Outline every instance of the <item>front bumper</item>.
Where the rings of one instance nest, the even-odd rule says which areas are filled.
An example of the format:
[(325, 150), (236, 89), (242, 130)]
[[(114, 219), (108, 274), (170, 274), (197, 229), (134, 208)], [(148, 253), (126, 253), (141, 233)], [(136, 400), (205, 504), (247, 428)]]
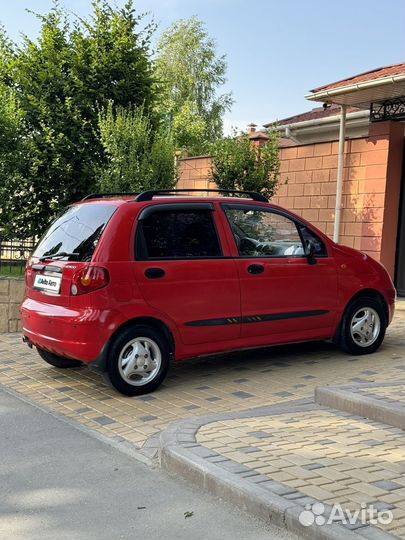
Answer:
[(396, 291), (394, 288), (387, 290), (385, 296), (388, 308), (388, 326), (392, 321), (395, 313), (396, 301), (397, 298)]

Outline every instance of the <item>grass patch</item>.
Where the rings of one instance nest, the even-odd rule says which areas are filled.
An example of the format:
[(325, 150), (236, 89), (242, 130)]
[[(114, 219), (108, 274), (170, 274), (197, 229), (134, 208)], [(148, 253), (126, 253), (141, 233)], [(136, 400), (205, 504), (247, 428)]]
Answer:
[(24, 276), (24, 267), (8, 266), (0, 266), (0, 276), (3, 277), (18, 277), (23, 278)]

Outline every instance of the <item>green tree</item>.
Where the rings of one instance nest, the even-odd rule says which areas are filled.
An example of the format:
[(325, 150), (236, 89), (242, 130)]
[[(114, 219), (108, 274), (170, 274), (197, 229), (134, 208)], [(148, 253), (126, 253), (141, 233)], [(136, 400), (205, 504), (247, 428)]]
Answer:
[(227, 65), (224, 56), (218, 56), (215, 42), (208, 34), (202, 21), (194, 17), (188, 20), (177, 21), (166, 31), (162, 34), (158, 43), (155, 78), (159, 89), (156, 109), (160, 115), (172, 123), (177, 145), (194, 154), (207, 152), (209, 143), (223, 136), (223, 115), (232, 105), (231, 94), (218, 94), (219, 88), (224, 84)]
[(166, 127), (153, 127), (150, 118), (144, 114), (143, 108), (128, 107), (126, 108), (118, 107), (115, 111), (111, 102), (99, 116), (99, 124), (102, 144), (107, 158), (107, 164), (100, 172), (100, 186), (102, 190), (115, 192), (126, 191), (142, 191), (148, 189), (156, 189), (173, 188), (177, 179), (177, 171), (174, 141), (170, 132)]
[(275, 130), (269, 130), (269, 138), (265, 146), (257, 146), (252, 143), (247, 134), (224, 138), (214, 143), (211, 148), (212, 163), (211, 176), (220, 189), (244, 190), (260, 192), (270, 199), (276, 193), (279, 177), (279, 146), (278, 135)]
[(0, 82), (0, 150), (2, 159), (0, 163), (3, 165), (6, 161), (6, 156), (13, 157), (15, 151), (19, 144), (22, 135), (23, 129), (22, 125), (24, 114), (18, 102), (15, 92), (10, 88)]
[[(25, 223), (24, 237), (34, 230), (37, 234), (59, 209), (80, 196), (93, 190), (97, 184), (95, 172), (104, 160), (103, 148), (98, 131), (98, 112), (112, 99), (117, 106), (143, 105), (147, 111), (152, 105), (153, 88), (152, 67), (149, 55), (150, 40), (153, 27), (149, 25), (142, 29), (140, 25), (143, 19), (135, 13), (131, 0), (121, 9), (114, 9), (104, 0), (94, 0), (93, 15), (87, 20), (76, 19), (71, 24), (67, 15), (57, 4), (47, 15), (37, 15), (42, 25), (38, 40), (33, 41), (25, 37), (21, 46), (12, 45), (4, 36), (0, 41), (0, 76), (2, 81), (14, 89), (20, 106), (24, 112), (25, 131), (30, 141), (31, 158), (22, 174), (27, 183), (28, 191), (24, 196), (22, 211), (17, 217), (20, 224)], [(6, 183), (1, 190), (1, 204), (16, 208), (20, 206), (21, 190), (12, 189), (12, 183)], [(6, 223), (0, 217), (0, 226)]]
[(150, 56), (151, 39), (155, 29), (154, 23), (145, 20), (145, 15), (137, 15), (133, 5), (133, 0), (128, 0), (122, 9), (113, 9), (106, 0), (92, 0), (93, 12), (89, 20), (81, 20), (75, 24), (71, 36), (71, 47), (74, 52), (72, 74), (77, 96), (86, 112), (95, 121), (98, 115), (95, 105), (105, 108), (110, 100), (119, 106), (135, 105), (144, 107), (149, 112), (153, 99), (153, 68)]
[[(20, 223), (19, 217), (24, 210), (30, 213), (30, 209), (25, 209), (25, 196), (30, 193), (30, 185), (25, 175), (30, 160), (30, 141), (24, 135), (24, 112), (20, 106), (15, 92), (0, 81), (0, 199), (1, 203), (0, 210), (0, 236), (10, 237), (18, 232)], [(14, 193), (14, 197), (9, 197), (10, 193)]]

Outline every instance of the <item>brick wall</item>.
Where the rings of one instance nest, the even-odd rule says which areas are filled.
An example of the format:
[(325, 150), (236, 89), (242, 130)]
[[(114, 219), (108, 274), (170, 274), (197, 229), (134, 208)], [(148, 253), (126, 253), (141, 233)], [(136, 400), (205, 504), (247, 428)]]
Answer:
[[(384, 263), (392, 275), (394, 274), (396, 239), (396, 228), (398, 220), (399, 194), (401, 178), (404, 127), (402, 123), (385, 122), (370, 125), (369, 137), (349, 140), (345, 144), (345, 157), (340, 242), (365, 252)], [(272, 202), (292, 210), (310, 221), (329, 236), (333, 235), (335, 211), (338, 152), (338, 141), (282, 148), (280, 152), (281, 163), (280, 186)], [(211, 162), (209, 157), (181, 159), (179, 188), (202, 188), (215, 187), (209, 177)]]
[(15, 332), (21, 329), (21, 325), (19, 308), (24, 296), (25, 290), (25, 282), (23, 279), (13, 278), (6, 278), (0, 277), (0, 333), (9, 332)]
[(180, 160), (180, 177), (177, 186), (178, 189), (202, 189), (215, 188), (216, 184), (210, 180), (211, 160), (209, 156), (198, 157), (184, 158)]

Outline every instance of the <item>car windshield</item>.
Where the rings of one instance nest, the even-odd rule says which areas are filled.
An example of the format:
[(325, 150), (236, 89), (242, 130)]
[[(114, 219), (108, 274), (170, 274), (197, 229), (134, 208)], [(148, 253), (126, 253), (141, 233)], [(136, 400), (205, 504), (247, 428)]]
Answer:
[(113, 205), (93, 204), (79, 205), (69, 207), (50, 227), (40, 241), (33, 254), (34, 257), (45, 258), (57, 257), (61, 259), (80, 261), (90, 261), (99, 240), (107, 223), (117, 208)]

